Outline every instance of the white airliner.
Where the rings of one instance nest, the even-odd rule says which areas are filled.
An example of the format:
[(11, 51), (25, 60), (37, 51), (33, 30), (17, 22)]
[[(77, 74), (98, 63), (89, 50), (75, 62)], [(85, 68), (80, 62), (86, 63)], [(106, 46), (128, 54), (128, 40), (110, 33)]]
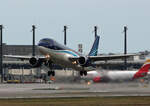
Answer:
[(42, 56), (27, 56), (9, 55), (4, 55), (4, 57), (13, 58), (15, 58), (23, 60), (29, 60), (29, 63), (34, 67), (39, 67), (43, 65), (50, 67), (50, 71), (48, 71), (48, 75), (51, 76), (49, 75), (55, 76), (55, 72), (52, 70), (53, 64), (56, 64), (66, 68), (71, 68), (77, 70), (75, 71), (80, 71), (80, 75), (82, 76), (85, 75), (85, 76), (87, 75), (87, 71), (90, 71), (89, 67), (94, 67), (92, 64), (93, 62), (98, 61), (108, 60), (115, 59), (123, 58), (133, 56), (136, 54), (129, 54), (123, 55), (125, 54), (119, 55), (115, 55), (101, 56), (97, 56), (98, 49), (99, 43), (99, 36), (96, 36), (92, 47), (88, 55), (82, 55), (79, 53), (69, 48), (64, 45), (62, 45), (56, 42), (55, 40), (47, 38), (41, 39), (38, 44), (39, 51), (44, 55)]
[(105, 72), (101, 71), (96, 70), (98, 71), (91, 71), (87, 73), (88, 75), (82, 79), (89, 80), (93, 80), (93, 82), (104, 82), (119, 81), (132, 81), (132, 80), (140, 78), (145, 76), (149, 74), (150, 76), (149, 68), (150, 70), (150, 60), (147, 60), (141, 68), (137, 71), (103, 71)]

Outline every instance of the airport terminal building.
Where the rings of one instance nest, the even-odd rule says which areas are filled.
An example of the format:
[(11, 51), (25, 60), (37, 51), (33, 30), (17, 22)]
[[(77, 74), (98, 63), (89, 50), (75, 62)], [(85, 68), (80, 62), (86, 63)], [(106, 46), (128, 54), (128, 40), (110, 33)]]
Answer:
[[(6, 55), (32, 55), (32, 45), (8, 45), (4, 44), (3, 47), (3, 54)], [(40, 55), (40, 53), (37, 48), (38, 47), (35, 47), (36, 55)]]

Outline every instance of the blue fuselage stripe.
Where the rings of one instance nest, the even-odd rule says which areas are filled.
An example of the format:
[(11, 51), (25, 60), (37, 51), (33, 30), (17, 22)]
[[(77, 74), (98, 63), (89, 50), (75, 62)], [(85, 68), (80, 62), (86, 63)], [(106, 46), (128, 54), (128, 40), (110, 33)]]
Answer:
[(56, 51), (54, 52), (62, 53), (66, 53), (76, 57), (79, 56), (77, 54), (71, 51), (66, 51), (62, 50), (64, 51)]

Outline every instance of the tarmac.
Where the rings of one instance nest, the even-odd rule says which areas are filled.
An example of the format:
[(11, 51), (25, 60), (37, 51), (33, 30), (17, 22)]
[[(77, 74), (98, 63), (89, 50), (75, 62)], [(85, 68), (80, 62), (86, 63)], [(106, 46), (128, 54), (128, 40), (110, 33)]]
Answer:
[(61, 98), (66, 97), (64, 98), (77, 97), (105, 97), (122, 96), (150, 96), (150, 88), (149, 84), (135, 83), (96, 83), (84, 83), (80, 84), (74, 83), (60, 83), (46, 84), (32, 83), (30, 84), (0, 84), (0, 99), (4, 99), (23, 98)]

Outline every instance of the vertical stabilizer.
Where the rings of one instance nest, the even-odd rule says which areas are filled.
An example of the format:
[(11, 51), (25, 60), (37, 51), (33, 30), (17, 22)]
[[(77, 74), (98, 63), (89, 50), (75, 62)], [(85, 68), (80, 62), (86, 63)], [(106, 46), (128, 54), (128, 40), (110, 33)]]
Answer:
[(133, 78), (134, 79), (146, 76), (150, 68), (150, 60), (147, 60), (144, 64), (139, 70), (139, 71), (136, 72)]
[(88, 55), (89, 56), (97, 56), (99, 43), (99, 38), (101, 37), (97, 36), (96, 35), (95, 40), (91, 49)]

